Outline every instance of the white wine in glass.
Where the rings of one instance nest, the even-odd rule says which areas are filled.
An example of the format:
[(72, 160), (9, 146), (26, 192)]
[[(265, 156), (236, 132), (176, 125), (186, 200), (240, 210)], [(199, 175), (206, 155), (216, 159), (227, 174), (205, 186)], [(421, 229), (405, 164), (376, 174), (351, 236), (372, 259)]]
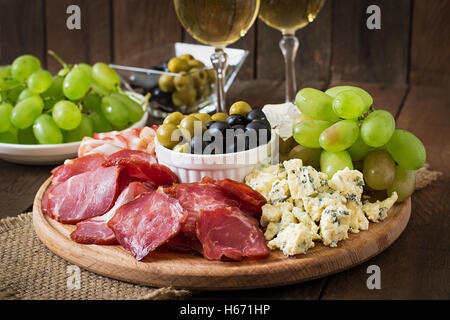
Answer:
[(296, 91), (295, 66), (295, 57), (299, 46), (299, 42), (295, 34), (297, 30), (302, 28), (313, 22), (325, 3), (325, 0), (261, 0), (261, 5), (259, 17), (265, 24), (280, 31), (283, 36), (280, 42), (280, 47), (284, 57), (285, 62), (286, 84), (286, 102), (294, 102)]
[(215, 52), (211, 55), (211, 61), (215, 69), (217, 76), (216, 84), (217, 100), (217, 112), (227, 112), (224, 87), (225, 73), (227, 65), (227, 58), (223, 49), (228, 45), (235, 42), (240, 38), (244, 36), (257, 18), (260, 6), (260, 0), (174, 0), (174, 3), (177, 16), (184, 28), (197, 40), (202, 43), (211, 45), (215, 48)]

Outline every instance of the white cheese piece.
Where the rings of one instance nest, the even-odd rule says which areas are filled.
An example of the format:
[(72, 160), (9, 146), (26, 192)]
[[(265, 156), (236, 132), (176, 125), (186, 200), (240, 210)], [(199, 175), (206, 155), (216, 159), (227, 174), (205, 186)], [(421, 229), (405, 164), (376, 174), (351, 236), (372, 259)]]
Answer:
[(324, 209), (329, 206), (340, 206), (346, 203), (346, 199), (339, 193), (335, 191), (331, 191), (329, 192), (320, 192), (317, 196), (313, 197), (307, 197), (303, 198), (303, 205), (305, 209), (314, 221), (318, 221), (321, 219), (321, 215)]
[(294, 223), (298, 223), (297, 219), (293, 213), (292, 214), (293, 207), (291, 206), (286, 206), (282, 207), (282, 214), (280, 226), (280, 231), (284, 230), (289, 224)]
[(293, 207), (292, 203), (287, 202), (283, 202), (275, 205), (270, 204), (266, 204), (262, 207), (261, 224), (263, 227), (267, 226), (269, 222), (275, 222), (277, 223), (281, 221), (282, 216), (283, 212), (289, 212), (291, 211)]
[(279, 232), (277, 237), (268, 243), (269, 248), (274, 249), (280, 249), (286, 256), (291, 256), (302, 253), (306, 253), (308, 249), (314, 247), (314, 243), (312, 239), (312, 234), (308, 228), (302, 223), (295, 224), (291, 223), (283, 230)]
[(246, 184), (253, 188), (253, 189), (257, 191), (267, 198), (267, 196), (270, 191), (275, 180), (277, 180), (277, 176), (271, 173), (257, 170), (253, 170), (250, 174), (246, 176), (245, 180)]
[(312, 238), (313, 240), (317, 240), (321, 238), (319, 234), (319, 229), (318, 225), (314, 222), (308, 214), (308, 213), (301, 209), (297, 207), (292, 208), (292, 213), (300, 223), (302, 223), (309, 229), (312, 234)]
[(363, 175), (360, 171), (356, 170), (351, 170), (346, 167), (344, 170), (340, 170), (336, 172), (333, 176), (328, 182), (329, 186), (333, 189), (340, 192), (349, 199), (356, 200), (360, 200), (363, 190), (364, 182)]
[(276, 204), (285, 200), (290, 196), (289, 186), (287, 180), (275, 180), (272, 185), (272, 189), (268, 192), (267, 196), (267, 200), (273, 203), (274, 204)]
[(269, 241), (270, 240), (271, 240), (278, 234), (279, 230), (280, 223), (273, 222), (269, 222), (267, 226), (264, 234), (265, 240)]
[(377, 222), (385, 219), (389, 210), (394, 204), (398, 200), (398, 195), (394, 191), (390, 197), (382, 201), (377, 200), (375, 203), (365, 202), (362, 208), (363, 211), (369, 220), (373, 222)]
[(294, 160), (285, 161), (284, 165), (288, 174), (288, 180), (290, 192), (293, 199), (302, 199), (305, 197), (314, 195), (318, 193), (320, 185), (320, 179), (317, 171), (313, 167), (309, 166), (304, 166), (298, 167), (292, 162), (299, 159), (292, 159)]
[(322, 213), (320, 221), (320, 232), (324, 245), (328, 245), (332, 247), (337, 247), (337, 242), (348, 238), (348, 234), (350, 219), (350, 215), (345, 206), (328, 206)]

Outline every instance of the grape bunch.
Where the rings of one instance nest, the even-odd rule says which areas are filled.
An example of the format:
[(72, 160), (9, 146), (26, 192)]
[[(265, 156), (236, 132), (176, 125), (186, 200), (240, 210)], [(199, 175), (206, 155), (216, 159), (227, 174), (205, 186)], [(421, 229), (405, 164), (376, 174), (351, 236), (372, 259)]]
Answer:
[(287, 158), (302, 158), (306, 164), (314, 166), (331, 177), (338, 171), (347, 167), (351, 169), (356, 168), (362, 171), (366, 185), (373, 190), (385, 190), (389, 193), (396, 191), (401, 202), (410, 196), (414, 190), (415, 180), (415, 175), (414, 171), (422, 167), (426, 158), (426, 151), (421, 141), (409, 131), (396, 129), (394, 117), (386, 110), (374, 110), (372, 96), (363, 89), (351, 86), (338, 86), (329, 89), (325, 92), (311, 88), (305, 88), (299, 91), (296, 96), (296, 104), (302, 114), (294, 121), (293, 138), (299, 144), (289, 151)]
[(98, 62), (92, 66), (84, 63), (69, 65), (53, 52), (48, 52), (62, 64), (62, 68), (55, 77), (48, 71), (42, 69), (39, 59), (31, 55), (23, 55), (15, 59), (11, 65), (0, 67), (0, 142), (20, 144), (56, 144), (79, 141), (86, 136), (90, 137), (97, 133), (124, 129), (141, 119), (144, 113), (143, 106), (132, 99), (120, 89), (120, 79), (117, 73), (105, 63)]

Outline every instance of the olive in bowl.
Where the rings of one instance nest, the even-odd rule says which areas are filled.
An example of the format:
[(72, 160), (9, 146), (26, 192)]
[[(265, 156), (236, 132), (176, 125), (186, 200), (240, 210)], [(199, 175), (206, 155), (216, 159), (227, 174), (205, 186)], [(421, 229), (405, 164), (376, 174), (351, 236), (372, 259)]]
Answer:
[(247, 124), (247, 120), (246, 117), (240, 114), (231, 114), (231, 115), (227, 117), (226, 121), (229, 126), (231, 127), (237, 125), (245, 125)]

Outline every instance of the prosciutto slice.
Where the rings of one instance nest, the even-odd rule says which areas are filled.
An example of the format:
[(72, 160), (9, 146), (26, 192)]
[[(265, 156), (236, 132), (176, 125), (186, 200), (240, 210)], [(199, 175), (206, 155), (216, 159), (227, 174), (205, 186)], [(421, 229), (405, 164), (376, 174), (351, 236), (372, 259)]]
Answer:
[(247, 213), (259, 220), (261, 216), (262, 208), (267, 202), (264, 196), (247, 185), (230, 179), (224, 179), (222, 180), (217, 180), (213, 183), (215, 183), (221, 187), (226, 191), (238, 198), (240, 202), (240, 208)]
[(131, 179), (150, 183), (154, 185), (155, 189), (159, 186), (166, 185), (171, 185), (179, 182), (179, 178), (166, 166), (156, 163), (156, 158), (153, 156), (145, 152), (132, 150), (123, 150), (109, 156), (103, 164), (105, 166), (111, 166), (120, 165), (126, 167), (128, 174)]
[(70, 235), (71, 239), (79, 243), (86, 244), (97, 244), (101, 245), (114, 244), (118, 243), (114, 234), (107, 224), (121, 206), (135, 199), (136, 197), (145, 192), (154, 191), (140, 182), (132, 182), (121, 192), (114, 205), (108, 212), (103, 215), (82, 221), (77, 223), (77, 227)]
[(197, 236), (202, 244), (203, 248), (204, 257), (210, 260), (218, 260), (224, 258), (239, 261), (245, 257), (256, 258), (266, 258), (270, 253), (270, 249), (266, 246), (264, 236), (256, 219), (242, 213), (241, 209), (234, 207), (217, 207), (215, 208), (202, 210), (201, 214), (197, 222)]
[(79, 158), (68, 160), (65, 161), (63, 165), (56, 168), (51, 172), (53, 173), (52, 184), (55, 185), (66, 181), (70, 178), (76, 175), (81, 174), (85, 172), (91, 171), (101, 166), (105, 159), (104, 155), (98, 154), (93, 154), (95, 155), (90, 155)]
[(120, 207), (112, 219), (108, 222), (108, 226), (112, 229), (119, 243), (133, 255), (137, 260), (141, 260), (149, 253), (165, 243), (178, 234), (187, 217), (187, 215), (181, 206), (178, 200), (171, 198), (166, 194), (158, 191), (148, 193), (144, 193), (136, 199)]
[(173, 188), (167, 190), (168, 193), (176, 197), (180, 202), (183, 207), (188, 213), (188, 217), (186, 222), (183, 227), (183, 232), (191, 238), (196, 239), (196, 223), (200, 215), (201, 210), (227, 206), (239, 206), (239, 202), (228, 194), (219, 186), (208, 181), (203, 181), (193, 183), (186, 183), (177, 185)]
[(115, 201), (120, 193), (128, 183), (128, 177), (123, 167), (119, 166), (114, 166), (110, 167), (100, 167), (95, 170), (86, 172), (72, 177), (64, 182), (54, 186), (48, 196), (48, 204), (47, 208), (49, 215), (63, 223), (74, 224), (80, 221), (104, 214), (113, 206)]

